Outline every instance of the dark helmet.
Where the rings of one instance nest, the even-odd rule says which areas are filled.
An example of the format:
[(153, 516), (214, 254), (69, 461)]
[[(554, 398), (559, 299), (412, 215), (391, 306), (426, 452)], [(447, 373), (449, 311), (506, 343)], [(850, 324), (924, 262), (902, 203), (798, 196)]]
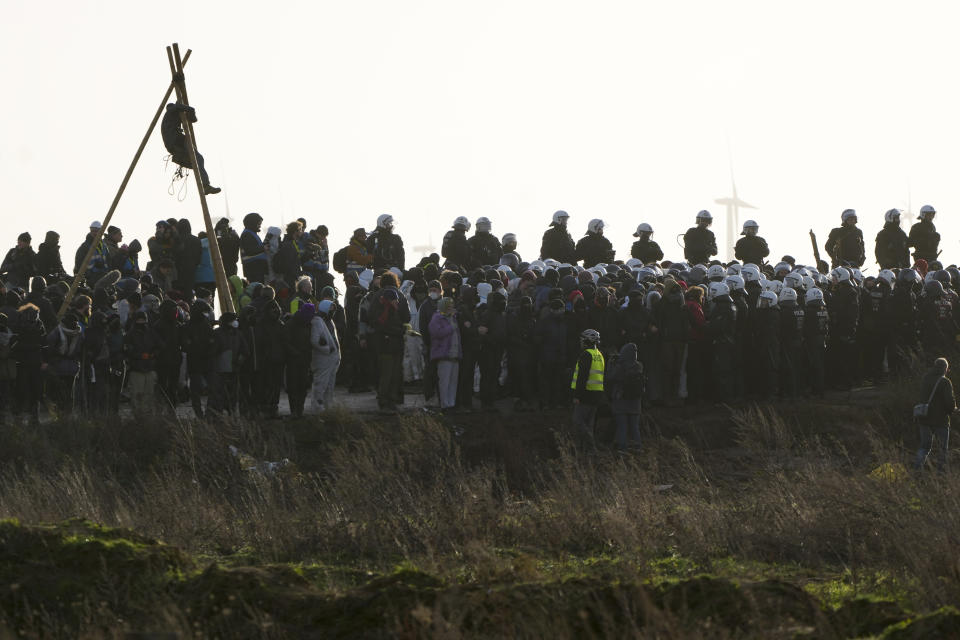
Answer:
[(45, 290), (47, 285), (45, 278), (41, 276), (36, 276), (31, 279), (30, 284), (30, 293), (38, 293), (42, 294)]
[(951, 280), (951, 287), (956, 290), (960, 284), (960, 270), (956, 266), (952, 266), (945, 269), (950, 276)]
[(918, 275), (916, 271), (911, 268), (906, 269), (902, 269), (898, 274), (897, 279), (898, 283), (903, 284), (911, 285), (915, 283), (918, 279)]
[(951, 285), (951, 276), (947, 271), (943, 270), (939, 270), (934, 274), (934, 278), (942, 284), (946, 288)]
[(932, 279), (924, 285), (924, 295), (933, 299), (937, 299), (944, 295), (945, 292), (942, 283), (935, 279)]

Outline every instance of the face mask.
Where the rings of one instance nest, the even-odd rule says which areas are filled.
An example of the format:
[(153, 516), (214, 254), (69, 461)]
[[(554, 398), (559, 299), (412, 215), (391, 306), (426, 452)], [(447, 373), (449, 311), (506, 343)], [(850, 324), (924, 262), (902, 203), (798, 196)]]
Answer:
[(429, 294), (430, 299), (435, 300), (439, 300), (441, 296), (438, 292), (432, 291)]
[(238, 328), (239, 326), (239, 322), (236, 320), (234, 320), (229, 323), (232, 328)]

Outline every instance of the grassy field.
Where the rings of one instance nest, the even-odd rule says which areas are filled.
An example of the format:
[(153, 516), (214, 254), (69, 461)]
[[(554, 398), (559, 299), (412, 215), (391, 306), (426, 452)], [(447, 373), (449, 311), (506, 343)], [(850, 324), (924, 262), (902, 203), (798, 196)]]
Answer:
[(3, 425), (0, 458), (0, 614), (2, 633), (27, 637), (390, 637), (925, 638), (960, 637), (960, 536), (960, 482), (954, 474), (907, 472), (916, 437), (906, 417), (913, 398), (868, 390), (821, 401), (655, 411), (645, 423), (646, 441), (642, 454), (578, 453), (566, 443), (564, 413), (465, 416), (450, 424), (425, 414), (388, 418), (341, 413), (320, 420), (211, 424), (154, 417), (106, 424), (67, 420), (38, 428)]

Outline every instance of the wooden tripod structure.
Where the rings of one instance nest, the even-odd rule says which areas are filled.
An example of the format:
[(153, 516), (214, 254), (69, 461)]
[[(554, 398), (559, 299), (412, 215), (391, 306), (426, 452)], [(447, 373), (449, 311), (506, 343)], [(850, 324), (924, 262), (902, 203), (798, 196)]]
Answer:
[[(172, 79), (154, 116), (130, 164), (105, 218), (93, 237), (91, 243), (58, 313), (58, 320), (66, 313), (92, 259), (113, 216), (133, 172), (154, 130), (164, 111), (172, 93), (176, 91), (178, 102), (188, 106), (187, 94), (183, 69), (190, 57), (192, 50), (188, 50), (181, 60), (178, 44), (166, 47)], [(198, 188), (217, 289), (219, 295), (221, 312), (235, 312), (234, 306), (213, 224), (208, 209), (204, 187), (198, 167), (195, 136), (192, 126), (185, 113), (180, 113), (181, 121), (188, 145), (191, 163)]]

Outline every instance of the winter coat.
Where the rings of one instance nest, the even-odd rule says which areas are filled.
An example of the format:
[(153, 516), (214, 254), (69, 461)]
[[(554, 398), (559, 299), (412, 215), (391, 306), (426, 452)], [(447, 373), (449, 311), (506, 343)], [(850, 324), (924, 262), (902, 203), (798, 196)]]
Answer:
[(631, 248), (631, 257), (639, 260), (645, 265), (658, 262), (662, 260), (665, 255), (657, 243), (648, 239), (641, 239), (634, 242)]
[(429, 322), (428, 331), (430, 338), (430, 361), (447, 360), (459, 360), (463, 355), (460, 337), (460, 332), (456, 316), (446, 316), (435, 312)]
[(209, 321), (201, 316), (191, 316), (191, 319), (184, 328), (182, 334), (183, 348), (187, 358), (187, 373), (206, 374), (211, 371), (213, 352), (213, 336), (214, 330)]
[(552, 259), (562, 264), (565, 263), (572, 264), (576, 262), (576, 247), (572, 239), (565, 226), (557, 225), (551, 225), (543, 235), (540, 256), (541, 260)]
[(908, 268), (910, 264), (909, 259), (909, 240), (897, 222), (888, 222), (876, 236), (875, 257), (881, 269)]
[[(943, 377), (935, 370), (930, 370), (923, 378), (917, 401), (919, 403), (929, 403), (927, 416), (918, 418), (919, 423), (933, 428), (950, 427), (950, 414), (956, 410), (957, 406), (952, 383), (949, 378)], [(934, 385), (936, 385), (936, 390), (934, 393)]]
[(47, 278), (53, 276), (60, 278), (66, 275), (60, 254), (59, 237), (55, 232), (48, 232), (45, 241), (38, 246), (37, 253), (37, 273)]
[(608, 263), (613, 262), (614, 256), (614, 251), (611, 242), (601, 234), (591, 233), (587, 234), (577, 242), (575, 249), (575, 261), (583, 261), (583, 268), (589, 268), (601, 263)]
[(712, 256), (717, 255), (718, 251), (715, 237), (712, 231), (705, 227), (697, 226), (688, 229), (684, 236), (684, 256), (686, 260), (692, 264), (707, 264)]
[(373, 270), (380, 271), (395, 267), (401, 270), (405, 269), (405, 254), (402, 237), (379, 227), (367, 238), (367, 252), (373, 255)]
[(9, 250), (0, 267), (0, 273), (6, 273), (5, 279), (8, 286), (18, 286), (27, 289), (30, 279), (35, 275), (43, 275), (37, 269), (37, 257), (32, 247), (28, 247), (22, 249), (15, 247)]
[(470, 260), (469, 269), (498, 265), (502, 254), (502, 247), (500, 241), (489, 232), (478, 232), (468, 240)]
[(237, 232), (230, 228), (217, 230), (217, 241), (227, 277), (237, 275), (240, 249), (240, 239)]
[(284, 281), (291, 284), (295, 283), (302, 273), (299, 248), (297, 242), (288, 233), (280, 245), (279, 250), (274, 261), (274, 270), (279, 273)]
[(713, 299), (713, 304), (710, 310), (707, 325), (707, 330), (715, 345), (724, 344), (732, 345), (736, 343), (737, 320), (737, 312), (735, 304), (728, 294)]
[(922, 220), (912, 226), (908, 238), (908, 247), (914, 247), (914, 259), (923, 259), (929, 262), (937, 259), (939, 242), (941, 238), (932, 221), (926, 220)]
[(565, 366), (568, 358), (567, 349), (567, 331), (565, 314), (557, 314), (547, 311), (538, 321), (535, 330), (535, 342), (537, 349), (537, 358), (541, 365), (556, 366)]
[(762, 264), (764, 259), (771, 253), (765, 239), (758, 236), (744, 236), (737, 241), (735, 245), (735, 257), (744, 263), (750, 263), (758, 265)]
[(124, 354), (131, 371), (144, 373), (156, 371), (158, 354), (165, 348), (161, 338), (153, 328), (147, 325), (140, 329), (136, 324), (124, 337)]
[(213, 354), (212, 371), (218, 373), (238, 373), (249, 355), (248, 345), (238, 329), (230, 326), (221, 326), (213, 331)]
[(852, 226), (842, 226), (832, 229), (829, 235), (825, 247), (834, 264), (838, 265), (845, 262), (855, 267), (861, 267), (865, 261), (865, 249), (862, 232), (859, 228)]
[(201, 248), (200, 260), (194, 272), (194, 283), (208, 283), (215, 282), (215, 276), (212, 264), (209, 242), (209, 238), (204, 238), (200, 240)]
[(244, 278), (251, 283), (255, 282), (266, 283), (269, 267), (267, 255), (265, 251), (263, 242), (253, 229), (245, 228), (240, 236), (240, 251)]
[(472, 253), (470, 245), (464, 230), (460, 229), (451, 229), (444, 235), (441, 251), (441, 255), (449, 262), (464, 270), (470, 269), (473, 262), (471, 258)]
[(606, 364), (606, 370), (604, 382), (604, 388), (609, 400), (612, 413), (632, 415), (640, 414), (642, 407), (641, 397), (643, 378), (643, 367), (637, 357), (637, 346), (631, 343), (626, 343), (621, 349), (618, 356)]
[(336, 330), (332, 322), (328, 319), (318, 314), (311, 321), (311, 335), (310, 340), (314, 358), (321, 357), (331, 357), (340, 358), (340, 346)]

